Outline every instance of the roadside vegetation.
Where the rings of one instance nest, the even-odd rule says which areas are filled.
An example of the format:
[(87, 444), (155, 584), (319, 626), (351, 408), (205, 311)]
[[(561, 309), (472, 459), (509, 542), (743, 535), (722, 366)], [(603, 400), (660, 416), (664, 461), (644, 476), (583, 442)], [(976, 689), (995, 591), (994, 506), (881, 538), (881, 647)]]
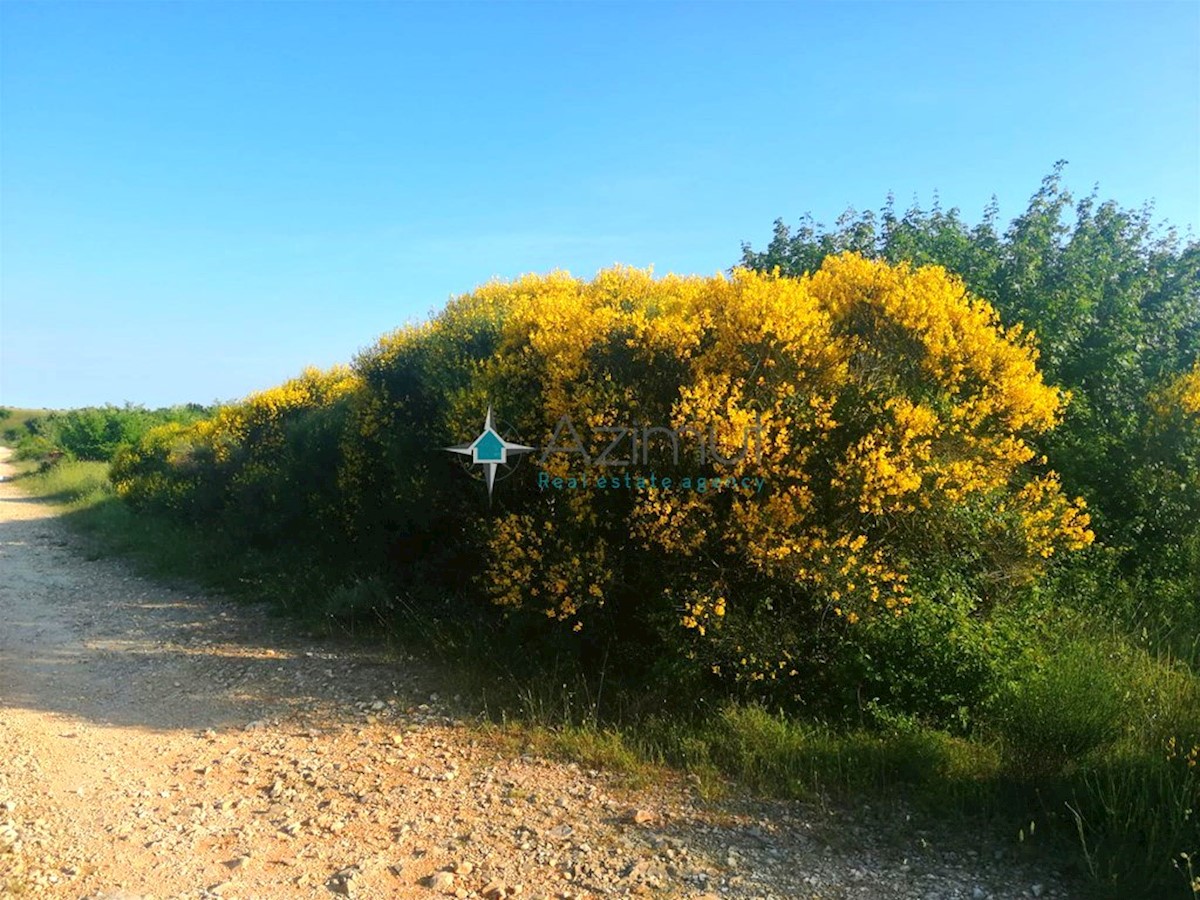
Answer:
[(196, 404), (151, 410), (128, 404), (123, 407), (110, 406), (85, 408), (63, 411), (0, 408), (0, 441), (16, 450), (16, 459), (51, 463), (61, 460), (110, 461), (118, 449), (134, 444), (153, 428), (169, 423), (191, 424), (211, 415), (214, 409)]
[[(780, 797), (900, 798), (931, 814), (973, 816), (1009, 829), (1015, 842), (1064, 857), (1104, 897), (1200, 895), (1200, 246), (1154, 228), (1149, 214), (1066, 194), (1057, 169), (1003, 232), (992, 209), (974, 226), (949, 209), (846, 213), (834, 228), (779, 223), (766, 251), (747, 248), (730, 278), (661, 278), (617, 268), (586, 282), (559, 274), (485, 286), (453, 301), (428, 323), (386, 335), (346, 367), (316, 371), (218, 410), (90, 410), (28, 419), (16, 432), (29, 490), (61, 503), (102, 552), (133, 553), (158, 573), (199, 579), (239, 595), (274, 598), (281, 610), (318, 625), (420, 644), (449, 662), (498, 725), (534, 746), (629, 770), (659, 762), (687, 768), (710, 793), (731, 782)], [(540, 490), (538, 473), (568, 480), (627, 423), (690, 434), (676, 460), (661, 432), (637, 450), (645, 470), (674, 480), (765, 474), (767, 490)], [(527, 458), (496, 486), (494, 500), (445, 448), (476, 437), (489, 404), (509, 440), (574, 447), (578, 452)]]

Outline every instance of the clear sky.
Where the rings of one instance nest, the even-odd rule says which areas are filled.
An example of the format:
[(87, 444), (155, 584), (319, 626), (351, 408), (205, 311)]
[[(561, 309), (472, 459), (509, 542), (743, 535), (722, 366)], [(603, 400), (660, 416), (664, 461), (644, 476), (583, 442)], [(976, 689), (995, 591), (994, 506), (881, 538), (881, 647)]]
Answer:
[(742, 240), (764, 246), (777, 216), (791, 222), (807, 211), (828, 224), (847, 206), (878, 209), (890, 189), (900, 205), (939, 198), (974, 222), (994, 192), (1005, 221), (1020, 210), (1057, 159), (1067, 159), (1067, 187), (1135, 206), (1154, 199), (1158, 215), (1183, 229), (1200, 229), (1200, 3), (819, 4), (488, 4), (164, 2), (66, 4), (10, 0), (0, 4), (0, 405), (61, 407), (127, 401), (153, 405), (234, 398), (278, 382), (309, 365), (346, 361), (381, 333), (428, 313), (492, 277), (563, 268), (583, 277), (615, 262), (709, 275), (738, 261)]

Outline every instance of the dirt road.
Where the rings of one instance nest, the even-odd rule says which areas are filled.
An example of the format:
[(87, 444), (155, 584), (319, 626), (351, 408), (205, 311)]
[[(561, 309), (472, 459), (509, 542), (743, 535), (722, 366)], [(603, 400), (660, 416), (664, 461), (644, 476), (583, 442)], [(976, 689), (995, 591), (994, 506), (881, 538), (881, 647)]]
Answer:
[(312, 639), (264, 610), (149, 581), (118, 560), (93, 560), (47, 505), (22, 495), (16, 482), (0, 480), (0, 892), (33, 897), (210, 898), (390, 897), (583, 898), (641, 896), (665, 898), (962, 897), (1068, 896), (1052, 872), (1031, 871), (994, 842), (908, 830), (896, 815), (743, 800), (709, 806), (692, 797), (681, 778), (632, 794), (606, 773), (506, 751), (444, 707), (436, 673), (418, 661)]

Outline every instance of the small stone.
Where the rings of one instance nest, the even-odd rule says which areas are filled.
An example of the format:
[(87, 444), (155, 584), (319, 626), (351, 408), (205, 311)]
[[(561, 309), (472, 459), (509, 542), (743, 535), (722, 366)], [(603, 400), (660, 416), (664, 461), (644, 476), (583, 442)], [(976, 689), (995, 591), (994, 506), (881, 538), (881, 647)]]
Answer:
[(631, 810), (626, 819), (634, 824), (640, 825), (652, 823), (657, 819), (657, 815), (651, 810), (643, 808)]
[(359, 866), (351, 866), (333, 875), (326, 884), (327, 888), (332, 892), (352, 897), (356, 888), (354, 881), (361, 873)]
[(456, 875), (463, 876), (469, 875), (474, 869), (474, 864), (469, 861), (458, 861), (453, 867), (453, 871)]
[(979, 886), (975, 886), (972, 893), (972, 900), (986, 900), (986, 892)]
[(486, 900), (504, 900), (506, 893), (506, 888), (504, 883), (497, 879), (491, 879), (481, 890), (481, 896)]
[(1036, 898), (1040, 898), (1043, 894), (1045, 889), (1041, 883), (1036, 883), (1031, 886), (1031, 891), (1032, 895)]
[(439, 871), (430, 876), (426, 880), (427, 886), (436, 891), (444, 892), (448, 892), (453, 888), (454, 882), (454, 875), (446, 871)]

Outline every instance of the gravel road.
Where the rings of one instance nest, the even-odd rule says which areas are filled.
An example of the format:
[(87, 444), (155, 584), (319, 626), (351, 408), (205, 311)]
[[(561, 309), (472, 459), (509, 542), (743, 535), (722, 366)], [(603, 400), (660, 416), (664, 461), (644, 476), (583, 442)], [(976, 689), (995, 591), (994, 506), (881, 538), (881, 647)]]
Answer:
[(915, 829), (900, 810), (768, 802), (738, 797), (713, 804), (698, 799), (681, 776), (632, 792), (614, 775), (516, 752), (463, 719), (444, 698), (437, 671), (416, 659), (309, 637), (261, 608), (147, 580), (119, 559), (92, 559), (50, 506), (23, 495), (0, 455), (0, 581), (0, 893), (32, 897), (284, 900), (288, 898), (605, 898), (964, 898), (1067, 897), (1070, 886), (1056, 873), (1017, 857), (1014, 845), (989, 836)]

